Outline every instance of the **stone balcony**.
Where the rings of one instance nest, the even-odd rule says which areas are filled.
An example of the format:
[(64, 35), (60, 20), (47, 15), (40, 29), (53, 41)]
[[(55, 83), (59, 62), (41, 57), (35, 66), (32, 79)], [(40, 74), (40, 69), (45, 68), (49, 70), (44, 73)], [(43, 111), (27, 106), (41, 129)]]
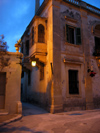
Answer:
[(32, 57), (34, 57), (34, 59), (37, 59), (41, 62), (45, 63), (46, 62), (47, 48), (47, 44), (45, 43), (34, 43), (34, 45), (30, 48), (29, 52), (29, 56)]

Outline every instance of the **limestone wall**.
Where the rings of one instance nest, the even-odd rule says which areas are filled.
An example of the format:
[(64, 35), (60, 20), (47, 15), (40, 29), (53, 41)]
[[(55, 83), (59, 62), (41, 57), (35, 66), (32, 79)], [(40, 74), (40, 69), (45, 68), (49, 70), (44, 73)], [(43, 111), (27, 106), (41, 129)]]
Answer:
[(21, 63), (20, 60), (21, 62), (20, 57), (23, 56), (19, 53), (15, 53), (7, 52), (7, 54), (3, 55), (4, 59), (4, 60), (9, 59), (7, 67), (6, 64), (3, 68), (2, 70), (1, 68), (1, 64), (0, 67), (0, 72), (6, 72), (6, 81), (5, 96), (5, 108), (1, 111), (7, 111), (9, 113), (14, 114), (18, 113), (22, 113), (22, 105), (20, 100), (21, 90), (21, 74), (22, 68), (20, 64)]
[[(96, 73), (95, 77), (92, 78), (92, 82), (93, 96), (94, 104), (95, 108), (100, 108), (100, 81), (99, 83), (100, 79), (100, 68), (98, 66), (98, 59), (97, 61), (96, 57), (93, 56), (94, 51), (95, 47), (95, 36), (97, 36), (96, 33), (94, 31), (93, 26), (100, 23), (100, 17), (99, 17), (95, 15), (89, 14), (88, 17), (88, 30), (89, 36), (88, 36), (90, 48), (90, 53), (91, 61), (90, 59), (92, 66), (93, 64), (93, 68)], [(98, 35), (99, 39), (100, 37), (100, 35)]]
[[(79, 6), (75, 6), (75, 5), (55, 0), (50, 0), (44, 9), (41, 13), (39, 17), (37, 17), (38, 21), (33, 22), (32, 27), (31, 25), (30, 32), (33, 25), (34, 27), (35, 25), (35, 43), (39, 42), (38, 41), (38, 29), (37, 31), (38, 24), (42, 23), (46, 29), (45, 35), (45, 39), (46, 39), (45, 43), (47, 49), (47, 53), (45, 62), (44, 73), (44, 79), (42, 80), (39, 79), (40, 75), (39, 68), (33, 68), (31, 72), (31, 84), (29, 87), (27, 84), (27, 78), (28, 76), (26, 72), (26, 80), (25, 78), (26, 83), (25, 87), (27, 91), (27, 97), (30, 101), (34, 101), (38, 102), (47, 107), (53, 113), (57, 111), (57, 110), (61, 111), (62, 109), (66, 110), (89, 109), (99, 106), (100, 93), (99, 84), (100, 75), (100, 71), (97, 65), (97, 61), (93, 54), (95, 44), (94, 41), (94, 34), (92, 31), (92, 27), (97, 21), (100, 22), (100, 18), (98, 15), (91, 13), (87, 10)], [(68, 72), (70, 69), (73, 70), (78, 70), (79, 91), (79, 95), (70, 95), (69, 92), (69, 88), (68, 83), (69, 85), (68, 76)], [(81, 43), (80, 45), (68, 43), (66, 40), (66, 24), (69, 25), (75, 29), (76, 28), (80, 28), (81, 30)], [(91, 65), (93, 65), (93, 70), (97, 73), (95, 77), (91, 78), (88, 72), (88, 68), (91, 68)], [(30, 49), (30, 57), (33, 53), (34, 56), (34, 52), (33, 45)]]
[[(67, 110), (69, 109), (73, 110), (73, 107), (81, 108), (81, 110), (83, 105), (83, 109), (87, 108), (87, 104), (88, 102), (91, 103), (93, 102), (94, 106), (93, 104), (94, 107), (100, 106), (100, 92), (99, 83), (100, 75), (100, 71), (97, 65), (98, 65), (97, 62), (96, 57), (93, 56), (94, 49), (95, 45), (94, 35), (92, 27), (95, 23), (100, 22), (100, 18), (99, 16), (89, 12), (76, 6), (76, 7), (70, 4), (65, 3), (67, 4), (62, 3), (60, 6), (60, 10), (61, 14), (60, 13), (61, 29), (61, 47), (62, 53), (61, 51), (62, 57), (62, 87), (63, 91), (62, 92), (64, 104)], [(78, 96), (74, 96), (66, 95), (68, 92), (67, 88), (68, 90), (67, 83), (68, 85), (67, 74), (67, 70), (73, 68), (78, 69), (78, 67), (80, 64), (80, 68), (81, 74), (80, 72), (81, 77), (80, 80), (81, 84), (80, 88), (82, 93)], [(80, 46), (79, 46), (72, 44), (67, 43), (66, 40), (65, 35), (66, 37), (65, 29), (65, 25), (67, 24), (73, 27), (77, 27), (81, 28), (81, 36), (82, 42)], [(92, 78), (90, 77), (88, 71), (87, 73), (88, 66), (90, 69), (92, 64), (93, 66), (93, 68), (96, 73), (97, 73), (95, 77)], [(65, 15), (66, 16), (70, 18), (71, 19), (66, 19)], [(66, 59), (66, 61), (64, 64), (64, 59)], [(74, 62), (78, 61), (77, 62), (77, 63)], [(75, 65), (76, 63), (76, 67)]]
[[(36, 52), (47, 52), (46, 61), (46, 63), (44, 65), (44, 79), (40, 80), (40, 69), (41, 68), (37, 67), (32, 68), (31, 73), (31, 83), (32, 84), (28, 85), (28, 74), (26, 71), (25, 73), (23, 81), (23, 90), (24, 90), (23, 94), (23, 98), (26, 97), (26, 101), (38, 103), (43, 106), (46, 107), (48, 107), (50, 104), (51, 99), (50, 101), (51, 93), (50, 95), (51, 83), (52, 78), (51, 65), (52, 61), (53, 63), (52, 54), (53, 50), (52, 35), (53, 30), (52, 27), (52, 9), (51, 2), (49, 2), (45, 11), (42, 12), (40, 17), (38, 19), (38, 16), (30, 28), (30, 35), (31, 33), (32, 26), (34, 26), (34, 37), (35, 35), (34, 41), (36, 44), (37, 46), (38, 44), (38, 31), (37, 29), (39, 24), (43, 24), (43, 25), (45, 28), (45, 44), (41, 43), (38, 45), (40, 45), (39, 49), (41, 50), (41, 48), (44, 49), (44, 45), (46, 46), (46, 50), (44, 51), (38, 51), (38, 48), (34, 53), (34, 44), (31, 48), (30, 46), (30, 53), (29, 51), (30, 56)], [(47, 22), (43, 19), (43, 18), (47, 18), (48, 19)], [(40, 54), (41, 58), (43, 57)], [(42, 18), (40, 18), (41, 16)]]

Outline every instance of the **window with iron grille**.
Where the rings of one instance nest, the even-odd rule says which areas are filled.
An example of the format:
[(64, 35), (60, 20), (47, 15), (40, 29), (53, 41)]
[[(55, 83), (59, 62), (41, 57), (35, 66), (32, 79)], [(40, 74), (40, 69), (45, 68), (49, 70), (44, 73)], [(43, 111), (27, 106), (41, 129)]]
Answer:
[(69, 94), (79, 94), (79, 87), (78, 74), (78, 70), (70, 70), (68, 71), (69, 75)]

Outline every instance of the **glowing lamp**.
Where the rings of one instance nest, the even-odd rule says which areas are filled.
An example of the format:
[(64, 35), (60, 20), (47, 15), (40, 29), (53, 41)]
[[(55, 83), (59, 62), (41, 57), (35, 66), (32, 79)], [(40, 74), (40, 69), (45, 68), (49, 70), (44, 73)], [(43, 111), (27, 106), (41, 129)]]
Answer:
[(36, 65), (36, 61), (32, 61), (31, 63), (32, 67), (35, 67)]

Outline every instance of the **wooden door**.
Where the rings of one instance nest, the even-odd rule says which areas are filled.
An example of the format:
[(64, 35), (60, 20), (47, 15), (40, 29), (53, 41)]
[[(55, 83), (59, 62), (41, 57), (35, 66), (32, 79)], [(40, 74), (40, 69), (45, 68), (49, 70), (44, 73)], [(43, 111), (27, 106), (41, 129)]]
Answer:
[(4, 72), (0, 72), (0, 109), (4, 109), (5, 107), (5, 94), (6, 80), (6, 73)]

